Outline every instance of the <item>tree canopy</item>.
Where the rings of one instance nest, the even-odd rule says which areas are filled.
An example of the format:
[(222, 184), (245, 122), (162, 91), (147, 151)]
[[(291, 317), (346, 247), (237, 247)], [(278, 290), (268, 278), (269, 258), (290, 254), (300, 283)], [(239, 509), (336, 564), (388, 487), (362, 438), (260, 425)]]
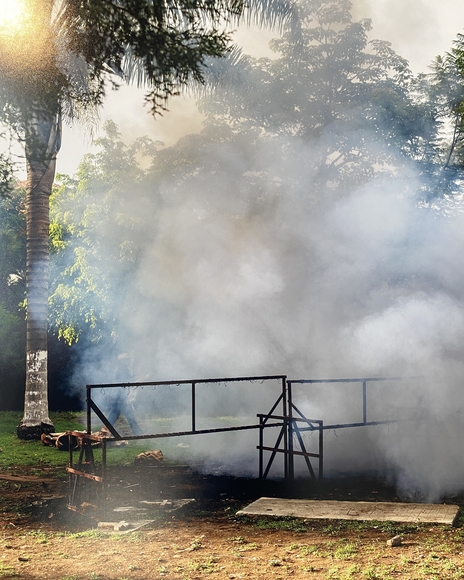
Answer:
[[(308, 224), (317, 229), (317, 218), (332, 201), (343, 205), (343, 199), (368, 190), (383, 196), (379, 177), (389, 177), (399, 197), (416, 197), (418, 203), (462, 190), (462, 78), (462, 37), (447, 55), (436, 60), (432, 73), (414, 78), (405, 60), (395, 53), (387, 41), (370, 40), (371, 22), (352, 22), (348, 0), (303, 0), (298, 9), (303, 31), (295, 44), (290, 25), (271, 45), (276, 57), (256, 59), (232, 50), (230, 58), (211, 62), (201, 103), (206, 119), (202, 133), (187, 136), (168, 149), (145, 138), (126, 145), (115, 123), (107, 123), (96, 154), (85, 156), (75, 177), (60, 176), (51, 201), (50, 249), (51, 253), (50, 324), (57, 336), (70, 344), (83, 339), (99, 344), (114, 343), (131, 336), (137, 322), (152, 334), (161, 326), (166, 337), (172, 320), (185, 335), (195, 332), (196, 322), (189, 319), (187, 304), (198, 290), (213, 303), (227, 302), (232, 310), (247, 300), (247, 287), (259, 286), (268, 320), (252, 311), (255, 326), (267, 326), (274, 345), (280, 342), (268, 319), (295, 313), (290, 299), (281, 310), (266, 310), (284, 286), (279, 277), (292, 278), (294, 266), (303, 277), (308, 274), (307, 288), (284, 289), (299, 305), (305, 291), (311, 295), (309, 275), (323, 260), (314, 249)], [(404, 247), (414, 243), (407, 234), (391, 245), (396, 246), (386, 257), (381, 253), (372, 279), (363, 284), (374, 293), (380, 277), (384, 292), (419, 284), (423, 272), (404, 264)], [(271, 249), (284, 255), (282, 271), (276, 274)], [(357, 265), (358, 255), (344, 255), (348, 270)], [(149, 301), (152, 318), (144, 320), (142, 305)], [(96, 94), (103, 89), (94, 77)], [(404, 171), (414, 179), (401, 179)], [(124, 65), (122, 60), (108, 74)], [(201, 304), (207, 320), (207, 304)], [(304, 329), (301, 338), (311, 339)], [(434, 279), (436, 287), (445, 282)]]
[(19, 187), (8, 188), (8, 194), (0, 197), (0, 276), (0, 386), (0, 408), (18, 408), (23, 395), (18, 387), (23, 387), (24, 381), (23, 338), (25, 330), (24, 312), (19, 305), (24, 302), (25, 284), (25, 254), (26, 256), (24, 188)]
[(27, 439), (40, 437), (41, 433), (55, 430), (48, 415), (47, 363), (48, 359), (47, 330), (49, 197), (52, 191), (57, 155), (61, 146), (61, 128), (63, 116), (73, 117), (80, 108), (86, 110), (101, 103), (108, 83), (116, 85), (115, 78), (124, 81), (138, 80), (146, 83), (153, 113), (163, 109), (166, 101), (191, 79), (202, 81), (205, 58), (222, 56), (228, 48), (229, 38), (227, 28), (232, 18), (239, 18), (250, 6), (259, 12), (264, 20), (291, 17), (291, 5), (284, 0), (264, 0), (247, 6), (240, 0), (181, 0), (175, 3), (164, 0), (17, 0), (22, 3), (13, 26), (0, 26), (0, 117), (25, 144), (27, 179), (26, 214), (26, 250), (27, 326), (25, 412), (17, 430), (18, 436)]
[[(84, 159), (75, 178), (64, 180), (54, 199), (52, 236), (54, 271), (51, 298), (53, 320), (57, 334), (72, 343), (84, 332), (96, 341), (121, 332), (122, 314), (129, 303), (138, 304), (136, 274), (146, 258), (145, 247), (152, 241), (174, 258), (178, 249), (166, 250), (170, 234), (158, 232), (158, 215), (172, 212), (172, 227), (182, 227), (181, 213), (193, 212), (205, 228), (209, 216), (216, 216), (213, 191), (221, 192), (221, 205), (227, 192), (227, 211), (244, 229), (268, 217), (272, 223), (275, 208), (286, 198), (296, 215), (330, 199), (335, 200), (376, 181), (383, 174), (394, 180), (397, 172), (406, 166), (422, 178), (414, 181), (415, 193), (407, 180), (397, 184), (403, 194), (435, 193), (441, 185), (431, 177), (443, 171), (446, 142), (440, 134), (445, 116), (438, 116), (440, 101), (436, 95), (440, 84), (437, 74), (414, 79), (404, 59), (394, 53), (387, 41), (369, 41), (370, 21), (352, 22), (348, 1), (314, 0), (299, 4), (303, 42), (293, 43), (290, 30), (271, 43), (277, 58), (255, 59), (245, 55), (231, 55), (231, 63), (218, 62), (212, 70), (218, 85), (202, 98), (201, 105), (207, 117), (203, 132), (185, 137), (172, 147), (165, 148), (144, 139), (125, 146), (115, 124), (107, 123), (105, 137), (99, 141), (100, 152)], [(137, 162), (142, 152), (148, 162), (143, 170)], [(154, 216), (147, 228), (146, 215)], [(441, 90), (443, 102), (450, 98)], [(389, 284), (388, 269), (384, 276)]]
[(137, 157), (143, 155), (151, 157), (158, 147), (148, 139), (139, 139), (130, 145), (125, 145), (114, 122), (106, 122), (105, 135), (95, 142), (100, 151), (84, 158), (75, 177), (58, 176), (59, 184), (51, 200), (51, 245), (52, 263), (50, 305), (52, 325), (58, 337), (69, 343), (75, 342), (83, 331), (95, 342), (106, 341), (117, 334), (115, 320), (131, 284), (134, 266), (140, 259), (142, 239), (150, 234), (142, 225), (142, 216), (156, 214), (157, 197), (154, 189), (148, 193), (146, 173), (138, 164)]
[(0, 34), (0, 69), (2, 76), (0, 87), (0, 117), (14, 128), (24, 128), (33, 102), (36, 108), (54, 110), (60, 104), (64, 112), (72, 116), (82, 107), (101, 103), (108, 85), (113, 86), (125, 81), (135, 81), (147, 87), (147, 97), (155, 113), (165, 108), (166, 100), (192, 79), (202, 82), (206, 57), (222, 56), (227, 50), (230, 42), (230, 34), (227, 30), (231, 20), (235, 21), (247, 11), (264, 22), (273, 23), (293, 18), (291, 4), (285, 0), (269, 0), (248, 5), (240, 0), (209, 0), (195, 1), (181, 0), (175, 4), (162, 0), (127, 0), (115, 2), (111, 0), (23, 0), (21, 23), (11, 31)]
[[(369, 39), (372, 23), (368, 20), (353, 22), (351, 18), (351, 3), (347, 0), (304, 0), (298, 3), (298, 13), (302, 28), (301, 41), (295, 44), (289, 31), (269, 44), (277, 57), (257, 59), (235, 55), (224, 63), (218, 63), (218, 71), (212, 85), (213, 97), (205, 96), (203, 109), (208, 118), (225, 121), (238, 131), (250, 126), (259, 127), (265, 134), (295, 138), (294, 143), (314, 144), (313, 156), (305, 161), (312, 167), (313, 183), (322, 188), (348, 190), (373, 177), (374, 172), (386, 171), (410, 158), (420, 142), (429, 138), (429, 123), (410, 92), (412, 74), (405, 59), (394, 53), (389, 42)], [(230, 79), (239, 79), (234, 84)]]

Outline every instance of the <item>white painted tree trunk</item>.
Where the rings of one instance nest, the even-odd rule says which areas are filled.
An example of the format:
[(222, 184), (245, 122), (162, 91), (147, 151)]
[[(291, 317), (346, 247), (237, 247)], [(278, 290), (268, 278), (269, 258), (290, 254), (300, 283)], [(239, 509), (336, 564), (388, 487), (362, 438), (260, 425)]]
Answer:
[(17, 428), (17, 436), (23, 439), (39, 439), (42, 433), (54, 432), (54, 426), (49, 417), (48, 401), (47, 356), (48, 305), (49, 249), (49, 200), (55, 176), (56, 157), (60, 142), (60, 114), (55, 110), (36, 113), (30, 122), (26, 136), (27, 179), (26, 222), (27, 251), (26, 258), (27, 314), (26, 377), (24, 416)]

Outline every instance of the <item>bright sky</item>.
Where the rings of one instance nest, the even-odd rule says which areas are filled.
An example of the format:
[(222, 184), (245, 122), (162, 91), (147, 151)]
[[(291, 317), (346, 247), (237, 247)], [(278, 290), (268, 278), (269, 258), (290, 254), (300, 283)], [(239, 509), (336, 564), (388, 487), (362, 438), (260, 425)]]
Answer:
[(7, 33), (10, 31), (16, 31), (22, 24), (22, 19), (21, 17), (24, 13), (25, 8), (22, 0), (0, 0), (0, 30), (2, 34)]
[(460, 0), (352, 0), (354, 7), (354, 18), (370, 17), (373, 22), (373, 37), (390, 41), (397, 53), (408, 59), (414, 72), (426, 72), (428, 66), (434, 57), (447, 51), (458, 33), (464, 33), (464, 2)]
[[(354, 8), (354, 19), (368, 17), (373, 20), (372, 37), (390, 41), (397, 53), (409, 60), (414, 73), (426, 72), (428, 66), (434, 57), (447, 51), (459, 32), (464, 32), (464, 0), (380, 0), (353, 0)], [(148, 135), (169, 145), (176, 141), (182, 135), (196, 130), (201, 126), (201, 122), (192, 103), (184, 98), (175, 99), (171, 101), (169, 112), (155, 121), (151, 118), (148, 108), (144, 107), (143, 92), (131, 87), (123, 87), (118, 91), (109, 93), (105, 106), (101, 112), (100, 127), (106, 119), (112, 119), (118, 124), (123, 134), (130, 140), (142, 135)], [(58, 172), (73, 174), (84, 153), (91, 150), (90, 138), (85, 127), (74, 126), (64, 128), (63, 144), (58, 161)], [(236, 34), (237, 43), (243, 45), (245, 52), (261, 56), (266, 50), (268, 41), (273, 37), (273, 33), (243, 30)]]
[[(428, 66), (434, 57), (447, 51), (459, 32), (464, 32), (464, 0), (381, 0), (353, 0), (354, 8), (354, 19), (368, 17), (373, 20), (372, 37), (390, 41), (397, 53), (408, 59), (414, 72), (426, 72)], [(124, 135), (136, 137), (147, 134), (154, 139), (171, 144), (181, 135), (198, 129), (201, 125), (192, 103), (182, 98), (171, 101), (170, 112), (156, 122), (149, 116), (148, 109), (143, 107), (143, 94), (131, 87), (124, 87), (119, 91), (110, 95), (100, 117), (102, 121), (108, 118), (113, 119), (119, 126)], [(84, 131), (77, 129), (66, 129), (58, 166), (59, 171), (73, 173), (82, 155), (89, 147)], [(268, 32), (260, 33), (243, 30), (238, 33), (236, 37), (238, 43), (243, 45), (246, 52), (259, 56), (266, 51), (267, 43), (274, 35)]]

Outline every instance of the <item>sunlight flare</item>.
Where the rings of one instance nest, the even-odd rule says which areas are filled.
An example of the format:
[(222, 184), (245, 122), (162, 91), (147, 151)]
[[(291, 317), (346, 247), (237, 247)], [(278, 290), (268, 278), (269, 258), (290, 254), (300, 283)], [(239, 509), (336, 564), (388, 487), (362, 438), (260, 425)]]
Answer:
[(25, 0), (0, 0), (0, 34), (14, 35), (22, 29), (28, 19), (28, 13)]

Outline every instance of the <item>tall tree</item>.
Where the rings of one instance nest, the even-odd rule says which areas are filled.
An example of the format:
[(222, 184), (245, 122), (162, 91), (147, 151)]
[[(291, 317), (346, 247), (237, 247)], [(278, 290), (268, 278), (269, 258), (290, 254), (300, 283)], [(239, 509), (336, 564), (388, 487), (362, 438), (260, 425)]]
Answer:
[[(370, 20), (352, 21), (350, 0), (300, 0), (297, 5), (302, 31), (301, 40), (295, 43), (289, 30), (269, 44), (277, 57), (258, 59), (232, 54), (228, 61), (219, 62), (212, 75), (213, 99), (207, 93), (204, 100), (204, 111), (211, 120), (224, 120), (238, 130), (252, 126), (271, 136), (297, 138), (292, 141), (300, 151), (302, 143), (313, 148), (301, 167), (305, 174), (311, 173), (313, 191), (347, 191), (369, 180), (380, 171), (388, 172), (404, 157), (410, 157), (420, 135), (428, 136), (422, 111), (414, 102), (410, 93), (412, 75), (405, 59), (395, 53), (387, 41), (368, 39), (372, 26)], [(296, 149), (291, 155), (299, 155)]]
[[(49, 198), (54, 180), (56, 159), (61, 144), (61, 121), (63, 115), (75, 115), (77, 108), (101, 104), (111, 75), (127, 81), (143, 79), (148, 88), (148, 98), (154, 112), (164, 109), (167, 100), (192, 78), (201, 81), (206, 56), (222, 56), (228, 48), (229, 37), (224, 23), (242, 15), (246, 6), (242, 0), (208, 0), (197, 2), (182, 0), (173, 4), (165, 0), (18, 0), (17, 22), (0, 22), (0, 118), (16, 131), (25, 144), (27, 167), (27, 327), (26, 384), (24, 416), (17, 429), (18, 436), (26, 439), (39, 437), (41, 433), (53, 431), (54, 427), (48, 415), (47, 380), (47, 321)], [(269, 15), (271, 21), (291, 13), (286, 1), (263, 1), (250, 4), (257, 14)]]
[[(65, 182), (54, 203), (57, 236), (54, 263), (60, 275), (54, 274), (52, 293), (53, 317), (57, 333), (71, 342), (88, 326), (96, 341), (105, 327), (116, 333), (124, 290), (130, 288), (131, 303), (139, 303), (133, 283), (141, 250), (156, 230), (156, 220), (148, 231), (143, 229), (144, 220), (134, 212), (134, 206), (145, 207), (143, 183), (151, 192), (149, 215), (161, 213), (167, 202), (155, 193), (160, 184), (169, 189), (170, 204), (196, 208), (199, 217), (208, 214), (208, 191), (226, 192), (237, 223), (270, 216), (280, 197), (296, 198), (294, 191), (304, 191), (311, 201), (324, 199), (324, 193), (340, 196), (365, 183), (381, 172), (390, 172), (397, 162), (414, 157), (428, 132), (420, 116), (423, 111), (410, 95), (410, 73), (404, 60), (393, 52), (388, 43), (379, 41), (368, 43), (369, 21), (352, 22), (348, 0), (304, 0), (297, 5), (303, 25), (302, 37), (295, 43), (292, 29), (271, 43), (279, 56), (274, 59), (256, 59), (233, 52), (228, 59), (219, 59), (209, 71), (217, 86), (209, 86), (202, 104), (208, 120), (200, 134), (186, 136), (173, 146), (155, 152), (148, 173), (135, 168), (136, 148), (147, 143), (124, 146), (114, 125), (106, 125), (107, 135), (100, 143), (101, 152), (84, 160), (74, 181)], [(131, 180), (135, 204), (123, 204), (127, 180)], [(167, 241), (157, 240), (156, 244), (165, 251)], [(79, 202), (88, 208), (88, 214), (79, 210)], [(116, 287), (119, 301), (114, 300)]]
[(461, 181), (464, 168), (464, 34), (459, 34), (450, 51), (443, 56), (437, 57), (432, 64), (432, 73), (425, 76), (426, 86), (424, 93), (428, 96), (429, 106), (436, 121), (438, 130), (436, 142), (433, 144), (431, 164), (435, 169), (435, 182), (441, 189), (443, 193), (454, 193), (460, 187), (456, 184)]

